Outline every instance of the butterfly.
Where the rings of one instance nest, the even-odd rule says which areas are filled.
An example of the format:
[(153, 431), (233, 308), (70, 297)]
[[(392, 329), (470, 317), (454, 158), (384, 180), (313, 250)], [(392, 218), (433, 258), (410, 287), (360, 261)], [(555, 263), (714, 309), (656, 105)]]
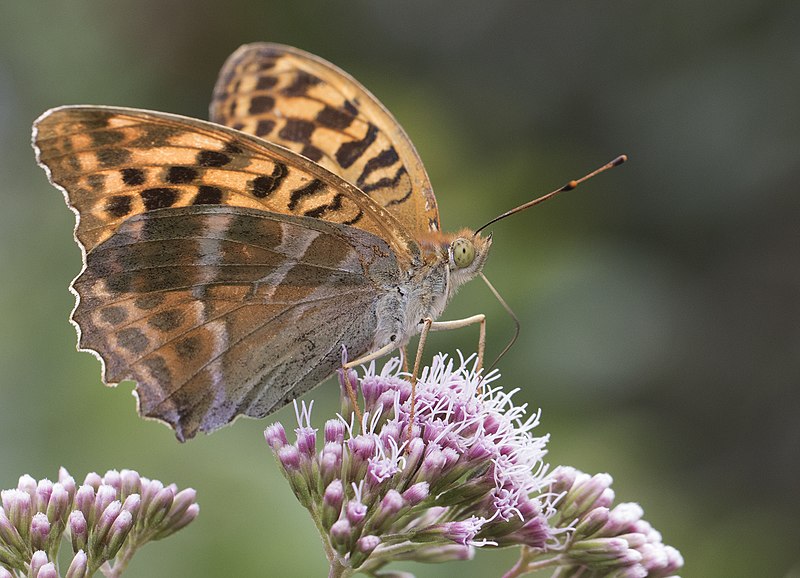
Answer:
[(93, 352), (101, 362), (104, 383), (135, 380), (139, 414), (168, 423), (181, 441), (226, 425), (240, 415), (263, 418), (317, 385), (340, 367), (343, 346), (352, 360), (403, 345), (423, 328), (423, 320), (438, 318), (457, 288), (481, 272), (492, 240), (465, 229), (453, 234), (441, 233), (437, 205), (428, 176), (407, 134), (377, 99), (348, 74), (317, 56), (288, 46), (258, 42), (240, 47), (224, 64), (214, 89), (209, 122), (160, 112), (105, 106), (65, 106), (49, 110), (34, 122), (33, 143), (37, 159), (76, 215), (75, 238), (83, 253), (83, 269), (70, 286), (77, 299), (71, 318), (78, 332), (78, 349)]

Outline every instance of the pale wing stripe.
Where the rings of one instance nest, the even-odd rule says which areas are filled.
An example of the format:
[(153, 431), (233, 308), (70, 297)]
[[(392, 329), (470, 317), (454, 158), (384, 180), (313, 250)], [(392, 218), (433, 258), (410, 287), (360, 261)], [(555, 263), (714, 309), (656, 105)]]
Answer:
[[(316, 385), (312, 384), (303, 390), (299, 391), (296, 390), (297, 384), (302, 383), (305, 379), (315, 368), (310, 366), (307, 371), (303, 373), (291, 384), (287, 382), (286, 386), (281, 387), (275, 401), (270, 407), (270, 411), (274, 409), (276, 404), (290, 391), (294, 390), (298, 397)], [(346, 326), (342, 326), (342, 330), (337, 335), (335, 339), (331, 341), (331, 346), (316, 356), (318, 360), (323, 359), (333, 352), (335, 348), (348, 345), (344, 341), (344, 337), (351, 334), (351, 330), (356, 324), (359, 319), (355, 315), (352, 322)], [(251, 401), (248, 409), (258, 402), (264, 394), (270, 393), (269, 388), (262, 388), (259, 397)], [(276, 373), (278, 367), (273, 365), (273, 370), (264, 374), (259, 378), (258, 383), (266, 382), (266, 376)], [(252, 388), (251, 393), (254, 393), (259, 388)]]
[[(275, 409), (275, 405), (285, 396), (288, 391), (292, 390), (305, 379), (307, 375), (316, 369), (321, 361), (337, 347), (343, 345), (342, 339), (358, 321), (356, 316), (351, 323), (343, 328), (332, 341), (330, 348), (315, 355), (315, 363), (309, 365), (309, 369), (291, 382), (287, 382), (285, 386), (279, 389), (279, 394), (274, 396), (275, 400), (268, 411)], [(239, 390), (247, 391), (251, 394), (259, 393), (250, 403), (247, 407), (252, 408), (261, 398), (265, 394), (272, 394), (274, 389), (267, 387), (256, 387), (260, 385), (274, 384), (276, 379), (268, 379), (268, 376), (278, 374), (282, 368), (282, 363), (270, 363), (271, 369), (264, 373), (254, 376), (251, 380), (240, 385)], [(235, 347), (244, 346), (247, 339), (253, 338), (266, 327), (266, 323), (236, 343)], [(195, 409), (211, 396), (207, 394), (204, 398), (197, 399), (190, 407)], [(235, 416), (245, 405), (241, 402), (249, 398), (245, 396), (236, 406)], [(178, 392), (176, 391), (169, 395), (159, 406), (168, 401)], [(317, 384), (313, 384), (303, 391), (297, 392), (298, 396)], [(230, 352), (235, 348), (231, 347), (226, 353)], [(194, 376), (184, 383), (188, 384)], [(201, 373), (198, 371), (195, 375)]]
[[(223, 321), (229, 316), (248, 306), (269, 305), (286, 305), (297, 306), (323, 302), (329, 299), (366, 294), (368, 290), (358, 290), (337, 293), (334, 297), (311, 298), (290, 302), (272, 302), (268, 304), (256, 303), (243, 303), (239, 301), (230, 301), (234, 306), (219, 313), (219, 314), (187, 328), (182, 332), (173, 336), (156, 347), (144, 351), (138, 356), (133, 358), (132, 364), (138, 363), (143, 359), (182, 340), (195, 330), (204, 328), (208, 324)], [(157, 314), (148, 312), (146, 315), (133, 319), (128, 322), (117, 325), (115, 329), (104, 333), (104, 335), (112, 335), (118, 333), (123, 329), (135, 326), (136, 324)], [(280, 317), (284, 310), (269, 318), (265, 318), (265, 323)], [(119, 304), (136, 297), (113, 302), (112, 304)], [(214, 302), (220, 302), (220, 299), (214, 299)]]

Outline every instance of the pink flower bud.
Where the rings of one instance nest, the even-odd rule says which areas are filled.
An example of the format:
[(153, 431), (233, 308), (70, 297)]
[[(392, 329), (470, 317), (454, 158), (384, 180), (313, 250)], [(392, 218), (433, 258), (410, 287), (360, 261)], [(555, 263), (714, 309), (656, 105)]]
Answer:
[(50, 562), (47, 555), (43, 550), (38, 550), (34, 552), (30, 561), (30, 570), (29, 575), (33, 577), (37, 577), (39, 573), (44, 566)]
[(86, 521), (89, 522), (94, 520), (94, 507), (96, 496), (94, 487), (85, 484), (79, 487), (75, 496), (75, 509), (81, 511)]
[(116, 470), (108, 470), (103, 477), (103, 484), (108, 485), (112, 487), (118, 492), (120, 491), (122, 483), (121, 477), (120, 473)]
[(46, 510), (48, 520), (52, 523), (62, 522), (66, 516), (70, 503), (70, 498), (68, 492), (60, 483), (54, 484)]
[(129, 496), (141, 493), (141, 478), (137, 471), (124, 469), (120, 473), (121, 482), (120, 493), (120, 498), (125, 499)]
[[(122, 510), (122, 504), (116, 499), (106, 507), (98, 517), (92, 535), (95, 548), (103, 548), (107, 537), (114, 522)], [(95, 555), (99, 555), (99, 549), (96, 553), (94, 550), (90, 554)]]
[(153, 498), (144, 510), (145, 524), (152, 526), (158, 526), (166, 517), (172, 505), (174, 498), (173, 490), (168, 487), (161, 489)]
[(69, 515), (68, 522), (73, 552), (77, 552), (86, 549), (88, 541), (88, 525), (83, 513), (79, 510), (75, 510)]
[(345, 434), (345, 428), (343, 423), (338, 419), (331, 419), (326, 421), (324, 429), (324, 439), (326, 443), (333, 442), (339, 444), (343, 443)]
[(103, 484), (102, 477), (98, 474), (94, 472), (91, 472), (86, 475), (84, 482), (84, 485), (88, 485), (93, 487), (95, 491)]
[(410, 505), (413, 506), (425, 500), (429, 495), (429, 483), (424, 481), (415, 484), (406, 490), (402, 495), (403, 499)]
[(59, 578), (58, 573), (55, 568), (54, 564), (51, 562), (49, 562), (43, 566), (39, 569), (38, 573), (32, 574), (35, 578)]
[(51, 526), (45, 513), (39, 512), (33, 516), (30, 526), (30, 538), (32, 547), (38, 550), (43, 550), (47, 549)]
[(281, 447), (278, 451), (278, 459), (286, 471), (296, 471), (300, 469), (301, 459), (300, 451), (294, 445), (288, 445)]
[(340, 519), (333, 524), (330, 530), (331, 542), (335, 549), (341, 554), (348, 552), (350, 548), (349, 545), (352, 538), (352, 530), (351, 525), (347, 519)]
[(88, 560), (84, 550), (79, 550), (75, 555), (66, 573), (65, 578), (86, 578), (88, 570)]
[(358, 526), (363, 521), (367, 514), (367, 507), (362, 503), (356, 500), (350, 500), (346, 507), (345, 513), (348, 520), (352, 526)]
[(288, 444), (288, 442), (283, 425), (279, 423), (274, 423), (267, 427), (264, 432), (265, 439), (268, 445), (275, 451), (276, 451)]
[(36, 480), (32, 476), (25, 474), (19, 478), (17, 488), (18, 489), (27, 493), (31, 496), (32, 500), (36, 496), (36, 492), (38, 484)]
[(141, 508), (141, 498), (139, 494), (129, 494), (125, 499), (123, 506), (123, 510), (130, 512), (135, 522), (138, 516), (138, 514)]
[(59, 482), (62, 486), (67, 492), (68, 496), (68, 502), (71, 504), (74, 498), (77, 488), (76, 483), (74, 479), (68, 472), (65, 468), (61, 467), (59, 470)]
[(7, 514), (8, 518), (23, 539), (27, 539), (33, 514), (32, 498), (31, 495), (24, 491), (16, 489), (2, 491), (2, 497), (3, 507)]
[(299, 427), (295, 430), (297, 438), (297, 442), (296, 445), (299, 453), (306, 458), (313, 458), (316, 451), (316, 432), (314, 429), (306, 427)]
[(133, 526), (133, 519), (131, 513), (126, 510), (122, 510), (114, 521), (105, 539), (105, 544), (104, 557), (110, 559), (114, 557), (122, 546), (129, 533)]
[(108, 506), (117, 499), (117, 490), (112, 486), (103, 484), (99, 486), (96, 492), (94, 508), (95, 516), (96, 517), (103, 513)]

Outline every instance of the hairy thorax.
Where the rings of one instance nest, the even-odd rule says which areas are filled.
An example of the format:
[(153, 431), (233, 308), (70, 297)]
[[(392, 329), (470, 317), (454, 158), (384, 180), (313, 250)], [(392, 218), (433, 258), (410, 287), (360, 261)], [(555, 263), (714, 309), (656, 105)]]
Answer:
[(448, 300), (449, 267), (446, 258), (409, 271), (405, 281), (395, 286), (377, 301), (376, 308), (377, 323), (373, 346), (373, 350), (381, 347), (393, 341), (399, 346), (405, 345), (409, 339), (420, 332), (422, 321), (427, 318), (437, 319), (443, 312)]
[[(373, 352), (393, 341), (397, 346), (405, 345), (410, 338), (421, 331), (423, 319), (437, 320), (458, 288), (480, 273), (491, 243), (491, 237), (483, 238), (465, 229), (455, 233), (432, 233), (418, 240), (422, 258), (407, 270), (400, 283), (387, 284), (385, 294), (379, 298), (376, 304), (376, 329), (372, 347)], [(456, 241), (467, 241), (474, 249), (474, 261), (458, 264), (453, 258), (453, 246)]]

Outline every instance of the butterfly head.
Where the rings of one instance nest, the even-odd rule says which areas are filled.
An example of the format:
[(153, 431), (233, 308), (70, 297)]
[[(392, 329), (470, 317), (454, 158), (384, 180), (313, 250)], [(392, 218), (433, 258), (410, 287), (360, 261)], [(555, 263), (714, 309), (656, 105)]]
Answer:
[(448, 258), (450, 273), (450, 283), (453, 290), (475, 277), (482, 269), (492, 242), (491, 234), (485, 237), (464, 228), (452, 237), (448, 247)]

